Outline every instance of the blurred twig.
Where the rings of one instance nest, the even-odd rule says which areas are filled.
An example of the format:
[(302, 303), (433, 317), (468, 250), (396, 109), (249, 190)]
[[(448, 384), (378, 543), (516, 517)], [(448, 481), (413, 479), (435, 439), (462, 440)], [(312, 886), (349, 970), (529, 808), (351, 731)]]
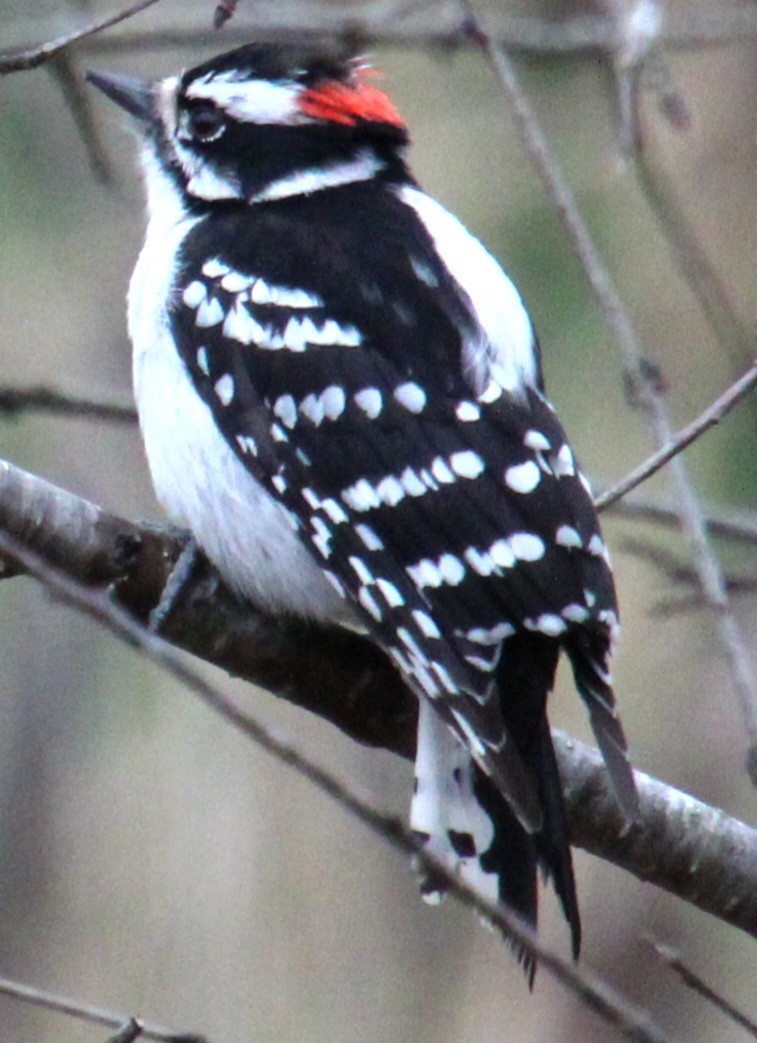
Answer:
[(31, 1005), (66, 1014), (84, 1021), (123, 1031), (125, 1025), (139, 1028), (138, 1036), (164, 1043), (205, 1043), (205, 1037), (199, 1035), (178, 1033), (151, 1024), (140, 1019), (128, 1018), (92, 1005), (73, 1000), (68, 997), (53, 994), (28, 985), (0, 977), (0, 994), (21, 1000)]
[(70, 50), (65, 49), (56, 53), (48, 64), (48, 68), (60, 89), (66, 104), (71, 112), (83, 143), (91, 169), (97, 179), (105, 185), (113, 182), (113, 170), (107, 153), (93, 118), (91, 92), (84, 89), (84, 82)]
[[(736, 367), (741, 368), (747, 365), (753, 353), (752, 337), (736, 313), (727, 289), (683, 210), (673, 184), (659, 161), (655, 160), (652, 139), (643, 119), (642, 91), (635, 96), (636, 147), (630, 152), (638, 181), (648, 205), (655, 216), (668, 244), (674, 262), (691, 290), (714, 334), (731, 356)], [(675, 109), (679, 104), (668, 92), (668, 98)], [(658, 76), (663, 72), (659, 67), (655, 70)]]
[(7, 533), (0, 533), (0, 553), (19, 562), (56, 597), (80, 610), (165, 670), (262, 749), (304, 778), (398, 851), (414, 858), (428, 874), (444, 880), (450, 893), (501, 931), (513, 943), (536, 959), (541, 966), (622, 1034), (639, 1043), (668, 1043), (669, 1037), (652, 1022), (647, 1013), (636, 1008), (598, 976), (553, 953), (519, 917), (504, 906), (492, 904), (429, 855), (422, 841), (393, 817), (377, 811), (324, 769), (288, 742), (272, 734), (265, 726), (245, 712), (224, 692), (207, 682), (175, 649), (116, 605), (107, 593), (86, 587), (68, 577)]
[[(680, 595), (657, 600), (650, 609), (651, 614), (660, 617), (667, 617), (687, 611), (707, 608), (695, 571), (690, 563), (684, 563), (673, 553), (650, 542), (635, 538), (626, 538), (621, 540), (619, 546), (625, 553), (633, 555), (647, 562), (662, 573), (666, 579), (678, 587), (687, 586), (689, 591)], [(744, 595), (753, 595), (757, 589), (757, 574), (727, 575), (724, 576), (729, 596), (733, 597)]]
[[(705, 507), (705, 521), (710, 535), (747, 542), (757, 542), (757, 512), (712, 505)], [(608, 510), (612, 515), (642, 520), (666, 525), (677, 526), (679, 521), (677, 508), (671, 503), (636, 494), (630, 494), (621, 501), (615, 502)]]
[(0, 74), (5, 74), (33, 69), (47, 61), (64, 49), (72, 44), (92, 36), (137, 14), (160, 1), (158, 0), (138, 0), (112, 15), (92, 22), (86, 26), (50, 41), (13, 53), (0, 54)]
[[(543, 184), (546, 193), (556, 209), (585, 271), (596, 301), (621, 354), (626, 381), (633, 394), (634, 402), (642, 411), (657, 448), (661, 449), (673, 440), (674, 434), (668, 410), (636, 334), (628, 312), (590, 234), (554, 152), (547, 141), (535, 112), (520, 85), (516, 71), (506, 52), (491, 39), (481, 26), (469, 0), (461, 0), (471, 34), (489, 60), (500, 82), (524, 148)], [(704, 596), (712, 611), (729, 664), (733, 683), (741, 708), (748, 740), (746, 767), (752, 783), (757, 787), (757, 682), (743, 634), (729, 604), (726, 586), (718, 560), (709, 542), (705, 520), (681, 457), (675, 455), (669, 462), (667, 472), (679, 510), (681, 529), (688, 543)]]
[[(390, 43), (398, 46), (425, 47), (471, 46), (471, 42), (452, 7), (435, 4), (432, 11), (418, 15), (416, 3), (396, 14), (396, 4), (388, 5), (385, 0), (368, 3), (309, 3), (305, 8), (299, 0), (278, 0), (277, 5), (255, 6), (254, 14), (243, 21), (241, 11), (223, 31), (224, 42), (231, 46), (256, 39), (298, 37), (308, 33), (346, 35), (371, 44)], [(513, 52), (534, 56), (613, 55), (621, 42), (615, 21), (605, 16), (578, 16), (557, 20), (499, 12), (493, 17), (492, 38)], [(102, 53), (218, 44), (219, 35), (211, 29), (137, 31), (101, 36), (99, 31), (158, 1), (144, 0), (122, 13), (56, 40), (12, 53), (0, 54), (0, 72), (15, 72), (36, 67), (62, 48), (82, 40), (87, 50)], [(685, 18), (677, 17), (675, 10), (665, 15), (656, 38), (659, 45), (671, 49), (695, 49), (743, 42), (757, 35), (757, 11), (753, 5), (718, 6), (717, 10), (687, 11)]]
[(657, 954), (671, 969), (677, 973), (684, 984), (711, 1003), (752, 1036), (757, 1039), (757, 1025), (728, 1001), (713, 990), (681, 960), (679, 955), (674, 949), (649, 939), (649, 943)]
[[(386, 18), (386, 0), (365, 4), (342, 3), (338, 5), (313, 2), (304, 7), (299, 0), (278, 0), (277, 4), (266, 7), (257, 6), (247, 22), (243, 22), (241, 10), (231, 25), (223, 28), (223, 40), (230, 45), (247, 42), (253, 35), (258, 39), (330, 33), (350, 35), (373, 44), (390, 44), (403, 47), (471, 47), (470, 36), (461, 28), (459, 18), (452, 5), (435, 4), (429, 13), (418, 15), (416, 3), (407, 13), (416, 12), (411, 19)], [(553, 56), (576, 57), (612, 54), (618, 44), (617, 26), (605, 16), (575, 16), (558, 20), (511, 13), (501, 8), (492, 14), (492, 38), (512, 52), (534, 57)], [(720, 5), (717, 12), (688, 10), (685, 18), (676, 17), (675, 10), (665, 15), (657, 38), (660, 45), (672, 49), (688, 50), (743, 42), (757, 34), (757, 9), (744, 6), (724, 8)], [(98, 52), (196, 46), (218, 44), (218, 34), (200, 29), (174, 30), (161, 29), (155, 32), (131, 32), (93, 38), (86, 46)]]
[(602, 510), (615, 503), (658, 471), (679, 453), (699, 438), (705, 431), (714, 426), (748, 395), (757, 385), (757, 362), (752, 365), (749, 371), (736, 381), (697, 418), (687, 426), (678, 431), (672, 439), (615, 485), (594, 499), (597, 510)]
[(99, 396), (74, 394), (44, 385), (37, 385), (24, 388), (6, 385), (0, 387), (0, 414), (14, 417), (26, 411), (45, 412), (56, 415), (119, 422), (136, 423), (137, 415), (134, 405), (125, 399), (116, 400)]
[[(209, 567), (197, 572), (174, 608), (165, 634), (173, 643), (330, 721), (356, 740), (412, 759), (415, 749), (417, 702), (383, 653), (364, 637), (348, 630), (268, 617), (238, 602)], [(619, 810), (599, 752), (556, 731), (554, 736), (564, 787), (572, 842), (757, 937), (757, 831), (648, 776), (636, 773), (642, 808), (640, 823), (628, 829)], [(0, 525), (71, 577), (94, 587), (110, 586), (118, 603), (144, 622), (158, 600), (182, 544), (164, 532), (131, 524), (4, 462), (0, 466)]]

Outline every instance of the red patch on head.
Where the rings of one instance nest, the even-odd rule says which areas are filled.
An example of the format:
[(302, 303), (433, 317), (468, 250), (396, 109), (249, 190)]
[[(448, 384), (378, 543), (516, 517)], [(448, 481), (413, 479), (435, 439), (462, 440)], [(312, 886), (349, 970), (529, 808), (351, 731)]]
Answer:
[(299, 98), (299, 110), (309, 118), (329, 121), (343, 125), (354, 126), (362, 122), (390, 124), (402, 128), (406, 125), (389, 98), (383, 91), (361, 82), (351, 86), (337, 80), (327, 82), (317, 87), (307, 88)]

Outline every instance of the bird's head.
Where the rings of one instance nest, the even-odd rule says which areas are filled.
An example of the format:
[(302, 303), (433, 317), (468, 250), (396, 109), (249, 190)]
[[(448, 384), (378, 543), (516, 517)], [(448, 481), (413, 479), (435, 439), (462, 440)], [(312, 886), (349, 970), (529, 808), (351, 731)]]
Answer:
[(250, 203), (278, 199), (378, 176), (389, 178), (404, 173), (402, 153), (408, 137), (404, 123), (387, 95), (374, 83), (367, 64), (337, 49), (249, 44), (182, 73), (153, 82), (97, 72), (88, 73), (88, 80), (138, 120), (151, 161), (156, 161), (179, 189), (191, 209), (232, 201)]

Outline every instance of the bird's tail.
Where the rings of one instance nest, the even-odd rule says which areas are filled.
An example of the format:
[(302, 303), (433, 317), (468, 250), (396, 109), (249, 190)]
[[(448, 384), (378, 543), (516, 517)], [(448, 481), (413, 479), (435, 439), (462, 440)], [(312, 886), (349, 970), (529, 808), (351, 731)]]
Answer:
[[(457, 872), (483, 896), (506, 904), (532, 926), (536, 927), (538, 902), (537, 869), (553, 884), (570, 927), (573, 953), (577, 959), (580, 947), (581, 927), (560, 780), (545, 709), (547, 696), (553, 684), (558, 652), (554, 641), (540, 640), (540, 635), (528, 634), (507, 642), (497, 676), (503, 716), (509, 734), (534, 781), (543, 814), (540, 830), (529, 834), (512, 811), (504, 796), (474, 761), (431, 705), (421, 704), (411, 826), (426, 842), (426, 848), (447, 868)], [(443, 882), (431, 875), (422, 878), (423, 897), (438, 901), (444, 890)], [(515, 949), (531, 983), (535, 968), (532, 957)]]
[[(538, 779), (538, 789), (545, 813), (541, 830), (529, 835), (492, 782), (478, 766), (431, 707), (422, 710), (422, 715), (431, 714), (422, 744), (435, 750), (433, 768), (427, 756), (419, 757), (410, 826), (425, 842), (425, 849), (447, 869), (458, 874), (480, 894), (492, 901), (502, 901), (535, 929), (538, 904), (537, 870), (552, 881), (570, 928), (574, 959), (580, 951), (581, 929), (572, 862), (555, 754), (546, 720), (529, 762)], [(421, 893), (429, 902), (440, 902), (445, 890), (445, 881), (432, 873), (421, 873)], [(535, 964), (531, 955), (515, 946), (515, 950), (530, 982), (534, 979)]]

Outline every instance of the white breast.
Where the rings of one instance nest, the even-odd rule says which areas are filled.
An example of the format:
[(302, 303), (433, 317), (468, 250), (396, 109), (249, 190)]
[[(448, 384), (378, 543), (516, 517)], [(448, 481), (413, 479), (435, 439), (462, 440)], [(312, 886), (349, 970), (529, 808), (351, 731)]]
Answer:
[(208, 406), (201, 400), (175, 347), (168, 324), (166, 305), (174, 283), (177, 249), (198, 218), (189, 217), (181, 207), (175, 191), (147, 153), (145, 159), (151, 214), (146, 240), (131, 281), (128, 299), (128, 327), (133, 346), (134, 389), (146, 453), (157, 496), (174, 523), (189, 529), (232, 588), (268, 611), (294, 613), (324, 620), (346, 618), (350, 611), (296, 536), (283, 509), (243, 466), (218, 430)]

